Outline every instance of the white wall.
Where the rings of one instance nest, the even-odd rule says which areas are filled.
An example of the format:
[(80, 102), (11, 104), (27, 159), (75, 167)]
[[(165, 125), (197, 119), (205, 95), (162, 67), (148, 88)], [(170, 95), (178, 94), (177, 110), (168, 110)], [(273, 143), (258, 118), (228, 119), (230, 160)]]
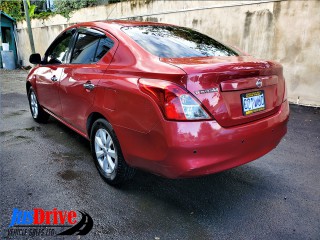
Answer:
[[(32, 25), (36, 49), (42, 55), (49, 45), (60, 32), (69, 25), (79, 22), (110, 19), (125, 18), (147, 21), (155, 21), (175, 24), (196, 29), (226, 43), (237, 46), (256, 57), (275, 60), (283, 64), (285, 77), (287, 81), (288, 97), (291, 102), (296, 102), (299, 98), (299, 104), (320, 106), (320, 15), (320, 1), (278, 1), (274, 0), (257, 2), (247, 1), (167, 1), (163, 0), (153, 1), (130, 1), (83, 9), (74, 13), (69, 21), (59, 15), (52, 17), (47, 20), (32, 20)], [(31, 52), (25, 22), (17, 24), (19, 55), (24, 64), (28, 65), (28, 59)]]

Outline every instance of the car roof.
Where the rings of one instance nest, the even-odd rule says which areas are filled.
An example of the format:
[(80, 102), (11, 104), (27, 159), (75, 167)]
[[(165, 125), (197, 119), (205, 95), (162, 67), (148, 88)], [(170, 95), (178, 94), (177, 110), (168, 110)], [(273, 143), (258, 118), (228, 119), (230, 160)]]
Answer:
[(83, 22), (75, 24), (67, 28), (68, 29), (76, 27), (87, 27), (98, 26), (104, 28), (108, 28), (108, 27), (120, 29), (121, 27), (140, 26), (174, 26), (171, 24), (162, 23), (154, 22), (145, 22), (141, 21), (125, 20), (98, 20), (100, 21)]
[(110, 24), (116, 24), (122, 26), (133, 26), (150, 25), (170, 25), (170, 24), (155, 22), (138, 21), (130, 20), (107, 20), (103, 21), (96, 21), (99, 22)]

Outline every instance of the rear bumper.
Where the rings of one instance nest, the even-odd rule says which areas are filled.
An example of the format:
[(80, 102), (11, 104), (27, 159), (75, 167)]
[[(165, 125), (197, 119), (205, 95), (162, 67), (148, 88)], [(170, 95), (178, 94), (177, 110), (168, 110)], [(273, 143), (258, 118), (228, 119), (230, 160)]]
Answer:
[(151, 131), (145, 134), (122, 128), (115, 128), (123, 151), (124, 156), (129, 165), (142, 169), (170, 178), (190, 177), (210, 174), (226, 170), (252, 161), (266, 154), (278, 145), (280, 141), (287, 131), (287, 123), (289, 116), (289, 107), (287, 101), (281, 104), (280, 110), (275, 114), (269, 117), (250, 123), (228, 128), (223, 128), (215, 121), (189, 122), (171, 122), (163, 120)]

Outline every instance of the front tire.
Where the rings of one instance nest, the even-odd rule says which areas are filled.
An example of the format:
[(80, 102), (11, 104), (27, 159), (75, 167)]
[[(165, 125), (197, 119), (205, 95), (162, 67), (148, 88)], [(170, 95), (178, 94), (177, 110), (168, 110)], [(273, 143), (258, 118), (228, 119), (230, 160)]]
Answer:
[(90, 138), (91, 145), (91, 149), (95, 164), (100, 174), (107, 183), (114, 186), (118, 186), (124, 183), (129, 180), (134, 176), (135, 170), (126, 164), (120, 146), (119, 142), (111, 125), (111, 124), (104, 119), (97, 119), (92, 126)]
[(43, 109), (40, 105), (37, 98), (36, 94), (33, 88), (31, 86), (28, 93), (28, 97), (31, 114), (34, 120), (39, 123), (46, 123), (48, 120), (50, 115), (46, 112)]

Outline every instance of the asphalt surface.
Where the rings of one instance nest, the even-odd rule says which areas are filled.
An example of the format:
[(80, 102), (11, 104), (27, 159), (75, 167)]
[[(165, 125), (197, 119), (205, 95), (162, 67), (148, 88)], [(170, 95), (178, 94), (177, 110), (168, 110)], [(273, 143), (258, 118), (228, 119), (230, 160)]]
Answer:
[(80, 239), (248, 239), (320, 239), (320, 109), (291, 105), (291, 114), (288, 133), (276, 149), (260, 159), (240, 167), (217, 174), (193, 179), (169, 180), (139, 171), (131, 182), (119, 189), (111, 187), (101, 179), (91, 157), (89, 142), (57, 121), (51, 118), (48, 124), (38, 125), (31, 117), (25, 92), (24, 79), (27, 73), (23, 71), (0, 71), (1, 111), (0, 139), (1, 145), (0, 154), (1, 192), (0, 196), (1, 214), (1, 238), (6, 238), (13, 208), (28, 210), (35, 208), (73, 210), (85, 211), (93, 218), (93, 228), (87, 235), (66, 237), (25, 237), (31, 239), (50, 239), (54, 238)]

